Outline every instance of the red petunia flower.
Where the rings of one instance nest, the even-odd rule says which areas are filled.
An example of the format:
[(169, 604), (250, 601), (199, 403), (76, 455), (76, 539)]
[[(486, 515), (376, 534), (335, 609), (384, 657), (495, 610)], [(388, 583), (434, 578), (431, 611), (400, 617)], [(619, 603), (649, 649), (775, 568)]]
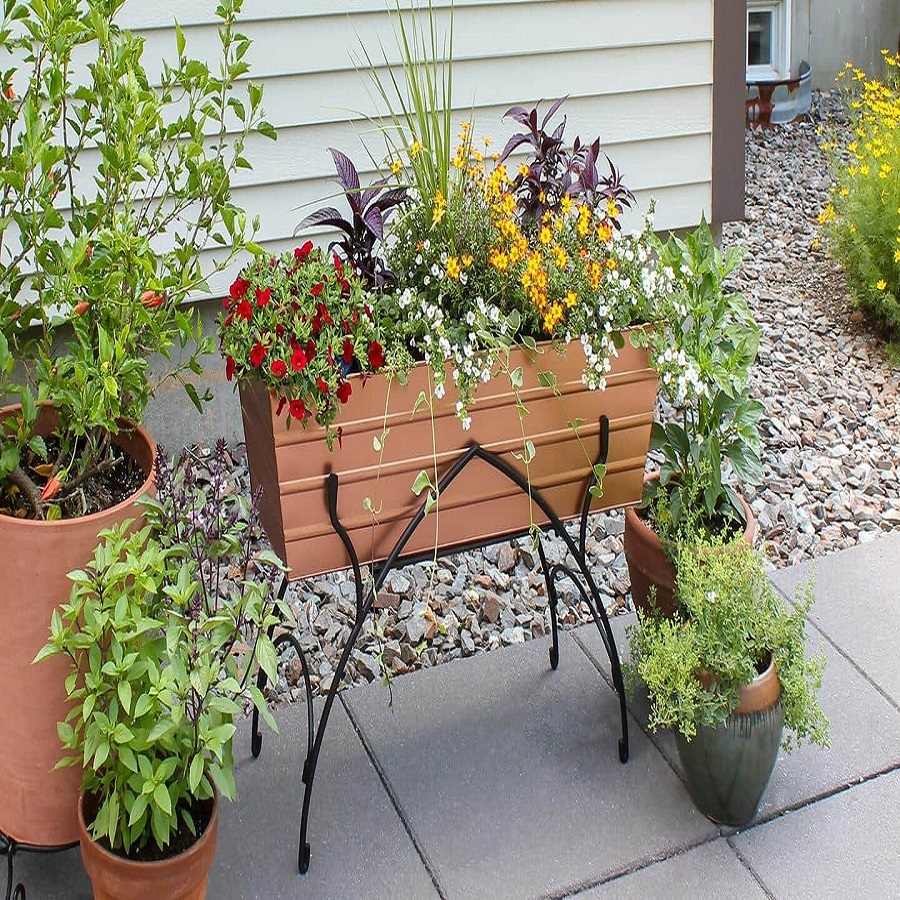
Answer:
[(287, 402), (287, 400), (284, 396), (280, 397), (278, 405), (276, 409), (276, 417), (280, 417), (282, 413)]
[(230, 326), (234, 318), (234, 313), (232, 312), (225, 318), (224, 323), (224, 327), (226, 328)]
[(316, 346), (314, 341), (311, 338), (307, 343), (305, 350), (308, 361), (312, 361), (316, 353)]
[(370, 343), (368, 350), (368, 356), (370, 364), (373, 369), (379, 369), (384, 363), (384, 352), (382, 347), (376, 340)]
[(345, 365), (349, 366), (351, 364), (354, 354), (352, 341), (348, 338), (345, 338), (342, 348), (342, 359)]
[(333, 256), (333, 263), (335, 271), (338, 273), (339, 279), (344, 279), (344, 270), (341, 261), (335, 253)]
[(249, 322), (252, 317), (252, 306), (246, 299), (242, 299), (237, 306), (237, 316), (242, 319)]
[(285, 332), (284, 326), (279, 323), (275, 325), (275, 331), (276, 337), (282, 337)]
[(256, 288), (256, 298), (259, 307), (264, 307), (270, 302), (271, 296), (271, 288), (267, 288), (263, 290)]
[(302, 349), (298, 348), (293, 351), (290, 362), (292, 370), (299, 373), (301, 371), (307, 366), (308, 362), (307, 356)]
[(237, 278), (232, 284), (230, 288), (230, 294), (233, 300), (237, 300), (242, 299), (251, 286), (251, 282), (245, 279)]
[(284, 377), (287, 372), (287, 365), (282, 359), (276, 359), (271, 364), (270, 370), (273, 376), (279, 378)]
[(322, 326), (321, 320), (318, 315), (317, 315), (312, 318), (311, 325), (312, 334), (315, 338), (320, 334)]
[(249, 355), (250, 361), (253, 366), (258, 368), (262, 363), (267, 353), (267, 348), (258, 341), (251, 350)]
[(228, 381), (232, 380), (236, 366), (235, 360), (229, 355), (226, 360), (226, 377)]
[(320, 295), (324, 287), (324, 283), (319, 282), (310, 289), (310, 293), (312, 297), (316, 297)]
[(333, 320), (326, 306), (321, 301), (317, 305), (317, 314), (325, 324), (331, 325), (333, 324)]
[(313, 248), (313, 242), (309, 240), (304, 243), (302, 247), (296, 248), (295, 247), (294, 254), (295, 259), (302, 262), (311, 252)]
[(346, 404), (351, 396), (352, 390), (351, 385), (349, 381), (344, 381), (339, 384), (336, 393), (338, 398), (342, 404)]
[(329, 387), (326, 381), (320, 376), (316, 378), (316, 383), (320, 391), (324, 393), (329, 393)]
[(289, 409), (290, 414), (294, 419), (301, 420), (305, 417), (306, 413), (305, 405), (302, 399), (290, 400)]

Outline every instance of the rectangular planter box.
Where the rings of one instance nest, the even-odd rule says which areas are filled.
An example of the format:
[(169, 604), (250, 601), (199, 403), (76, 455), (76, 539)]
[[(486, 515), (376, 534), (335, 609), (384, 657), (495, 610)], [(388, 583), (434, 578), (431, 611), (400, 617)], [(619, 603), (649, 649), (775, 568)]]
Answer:
[[(260, 382), (241, 384), (240, 396), (252, 485), (263, 489), (261, 518), (274, 548), (298, 578), (349, 567), (349, 558), (329, 519), (326, 488), (327, 474), (336, 471), (340, 480), (338, 513), (362, 563), (385, 558), (424, 498), (414, 496), (411, 487), (421, 469), (433, 476), (435, 455), (440, 478), (473, 441), (498, 454), (522, 472), (525, 466), (512, 455), (523, 450), (514, 395), (504, 375), (480, 386), (476, 401), (470, 406), (471, 428), (465, 431), (455, 413), (456, 398), (449, 377), (446, 397), (435, 401), (434, 442), (430, 412), (425, 404), (412, 414), (419, 392), (429, 393), (429, 369), (423, 365), (415, 366), (405, 387), (394, 381), (387, 398), (387, 378), (351, 376), (353, 391), (349, 404), (341, 410), (342, 443), (329, 452), (320, 426), (305, 428), (274, 413), (278, 403)], [(531, 481), (562, 519), (578, 517), (593, 463), (599, 455), (601, 415), (610, 419), (609, 453), (602, 497), (593, 501), (593, 511), (639, 502), (657, 391), (657, 378), (644, 353), (625, 341), (603, 391), (590, 391), (580, 383), (585, 359), (580, 344), (573, 342), (562, 356), (548, 343), (533, 363), (523, 351), (514, 350), (510, 368), (524, 367), (525, 432), (537, 451), (531, 466)], [(503, 475), (479, 460), (473, 460), (442, 496), (405, 548), (407, 554), (495, 539), (527, 530), (531, 520), (528, 497)], [(556, 374), (561, 397), (538, 383), (538, 372), (550, 369)], [(372, 440), (388, 427), (381, 467)], [(581, 445), (567, 422), (582, 418)], [(363, 504), (367, 496), (379, 512), (377, 525)], [(534, 506), (535, 521), (545, 522), (540, 510)]]

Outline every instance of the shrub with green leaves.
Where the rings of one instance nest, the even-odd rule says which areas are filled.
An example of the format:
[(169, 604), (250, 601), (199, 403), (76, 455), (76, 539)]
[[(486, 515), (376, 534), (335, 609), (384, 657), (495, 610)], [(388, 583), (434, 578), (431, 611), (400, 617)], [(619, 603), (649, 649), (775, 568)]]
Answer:
[[(651, 707), (649, 721), (650, 728), (671, 727), (690, 739), (701, 725), (713, 727), (721, 725), (737, 706), (740, 688), (756, 678), (772, 654), (781, 685), (785, 727), (784, 749), (807, 741), (824, 746), (828, 744), (828, 722), (816, 700), (824, 668), (824, 655), (806, 656), (805, 618), (813, 600), (811, 585), (804, 586), (792, 608), (769, 582), (761, 555), (742, 539), (726, 543), (716, 540), (681, 544), (677, 558), (676, 611), (672, 619), (657, 613), (638, 613), (639, 624), (628, 629), (632, 658), (625, 666), (626, 678), (632, 691), (639, 679), (647, 685)], [(700, 680), (701, 673), (710, 675), (708, 687)]]
[(744, 517), (738, 496), (726, 478), (729, 467), (744, 483), (757, 484), (761, 478), (761, 441), (757, 427), (765, 407), (750, 396), (749, 373), (757, 355), (760, 332), (743, 295), (725, 289), (725, 280), (739, 265), (742, 252), (734, 247), (723, 253), (716, 245), (706, 220), (683, 240), (675, 236), (657, 247), (660, 265), (673, 280), (674, 290), (660, 298), (657, 307), (657, 327), (637, 332), (637, 337), (648, 345), (651, 362), (660, 374), (660, 390), (677, 411), (677, 421), (653, 424), (650, 447), (663, 453), (659, 482), (647, 482), (645, 500), (650, 504), (658, 492), (663, 494), (670, 524), (676, 529), (689, 506), (697, 504), (708, 527)]
[(900, 56), (883, 51), (886, 79), (869, 78), (848, 62), (838, 77), (839, 86), (845, 90), (849, 117), (849, 142), (837, 136), (825, 146), (832, 151), (831, 166), (835, 181), (830, 200), (819, 216), (830, 252), (844, 269), (855, 303), (870, 312), (876, 323), (891, 339), (900, 340)]
[(257, 510), (226, 478), (225, 445), (221, 441), (211, 459), (201, 460), (210, 480), (202, 482), (192, 461), (175, 471), (160, 450), (156, 465), (157, 499), (143, 498), (146, 525), (133, 531), (128, 522), (103, 532), (91, 563), (68, 576), (73, 584), (69, 602), (53, 613), (49, 641), (35, 661), (61, 654), (70, 656), (73, 668), (65, 684), (72, 711), (58, 729), (62, 745), (68, 753), (59, 765), (84, 765), (83, 789), (98, 802), (96, 818), (88, 824), (91, 834), (122, 854), (135, 856), (152, 844), (163, 852), (180, 830), (199, 833), (198, 803), (212, 797), (214, 787), (229, 800), (235, 797), (232, 747), (233, 719), (252, 703), (273, 729), (276, 725), (254, 680), (257, 665), (275, 680), (278, 658), (267, 630), (280, 619), (274, 613), (274, 586), (284, 568), (272, 551), (253, 551), (261, 534)]
[[(3, 0), (0, 40), (6, 63), (0, 87), (0, 396), (21, 403), (21, 413), (5, 420), (0, 428), (0, 508), (40, 519), (73, 514), (64, 503), (87, 474), (109, 464), (115, 451), (108, 437), (119, 430), (121, 416), (138, 422), (159, 382), (170, 378), (182, 383), (198, 409), (202, 400), (190, 379), (202, 371), (198, 358), (214, 348), (203, 335), (196, 310), (182, 304), (187, 297), (208, 291), (208, 279), (247, 247), (255, 229), (232, 197), (231, 182), (237, 170), (250, 167), (244, 147), (251, 132), (275, 137), (261, 110), (262, 87), (245, 81), (250, 41), (235, 29), (243, 0), (218, 2), (219, 58), (208, 62), (188, 55), (185, 35), (176, 24), (172, 62), (163, 60), (161, 73), (151, 79), (144, 65), (144, 40), (115, 23), (125, 0)], [(32, 430), (39, 402), (49, 400), (57, 407), (60, 422), (53, 451)], [(161, 372), (151, 373), (148, 360), (157, 353), (169, 361)], [(219, 250), (215, 257), (203, 255), (207, 247)]]

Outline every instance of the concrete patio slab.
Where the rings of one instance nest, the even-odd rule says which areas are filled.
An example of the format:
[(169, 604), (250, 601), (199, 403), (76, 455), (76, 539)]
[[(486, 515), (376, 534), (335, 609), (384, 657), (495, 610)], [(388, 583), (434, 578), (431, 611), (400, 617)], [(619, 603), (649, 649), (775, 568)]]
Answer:
[[(758, 820), (768, 819), (785, 809), (791, 808), (887, 769), (900, 762), (900, 713), (846, 658), (825, 642), (826, 667), (819, 700), (831, 723), (831, 746), (825, 750), (812, 746), (805, 746), (788, 754), (781, 752), (757, 816)], [(591, 625), (574, 630), (573, 636), (608, 678), (609, 664), (596, 629)], [(672, 732), (666, 730), (650, 735), (651, 739), (676, 772), (682, 772)], [(611, 622), (620, 652), (625, 659), (629, 651), (624, 629), (637, 620), (633, 615), (616, 617)], [(645, 691), (639, 689), (629, 708), (642, 727), (646, 726), (648, 709)], [(810, 643), (815, 652), (823, 642), (814, 628), (808, 628)]]
[(798, 584), (815, 574), (815, 599), (810, 618), (822, 632), (855, 662), (900, 707), (900, 668), (897, 664), (897, 636), (900, 632), (900, 532), (806, 563), (775, 572), (772, 581), (791, 597)]
[(219, 848), (209, 887), (209, 898), (280, 900), (284, 898), (336, 898), (437, 897), (436, 890), (339, 701), (334, 705), (322, 749), (310, 809), (311, 866), (305, 876), (297, 872), (298, 834), (302, 802), (301, 768), (306, 749), (306, 709), (302, 704), (278, 712), (279, 735), (264, 730), (262, 754), (255, 761), (250, 754), (248, 723), (243, 723), (234, 741), (238, 798), (235, 804), (224, 804), (221, 812)]
[[(234, 743), (238, 797), (234, 804), (226, 802), (221, 805), (218, 850), (209, 881), (209, 900), (281, 900), (285, 898), (374, 898), (397, 897), (426, 898), (438, 896), (429, 876), (339, 701), (333, 709), (320, 761), (311, 805), (310, 828), (311, 860), (309, 872), (301, 876), (297, 870), (298, 833), (302, 799), (300, 772), (306, 747), (304, 704), (276, 713), (280, 731), (277, 735), (265, 729), (262, 756), (253, 761), (249, 748), (249, 722), (241, 721)], [(16, 859), (16, 874), (24, 882), (29, 900), (91, 900), (92, 892), (77, 849), (51, 855), (23, 854)], [(5, 865), (0, 885), (5, 884)]]
[(740, 898), (744, 900), (764, 900), (768, 896), (723, 837), (599, 886), (576, 895), (577, 900), (641, 900), (660, 897), (679, 897), (694, 900), (720, 900), (724, 897)]
[(547, 639), (422, 671), (394, 683), (394, 709), (388, 709), (386, 689), (376, 685), (350, 690), (345, 696), (351, 713), (378, 760), (410, 826), (447, 897), (519, 898), (564, 893), (715, 836), (716, 828), (695, 811), (682, 785), (639, 729), (631, 727), (631, 760), (624, 767), (618, 760), (619, 715), (616, 696), (567, 634), (562, 634), (560, 670), (549, 670)]
[(900, 833), (895, 812), (900, 804), (900, 771), (871, 780), (773, 821), (734, 836), (729, 840), (776, 900), (846, 900), (872, 900), (897, 896), (900, 883), (900, 855), (897, 850)]

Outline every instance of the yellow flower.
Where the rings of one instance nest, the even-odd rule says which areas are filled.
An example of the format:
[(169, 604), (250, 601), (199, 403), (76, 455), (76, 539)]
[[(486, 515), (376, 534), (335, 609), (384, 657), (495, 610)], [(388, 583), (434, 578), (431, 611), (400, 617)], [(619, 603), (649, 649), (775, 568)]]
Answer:
[(849, 196), (849, 189), (845, 187), (842, 187), (839, 192), (841, 197), (845, 197)]
[(612, 236), (612, 229), (610, 225), (604, 222), (598, 225), (596, 229), (597, 235), (600, 240), (604, 242), (609, 242)]
[(418, 140), (414, 140), (409, 150), (410, 157), (414, 158), (420, 154), (423, 149), (421, 144)]
[(617, 205), (613, 199), (609, 198), (607, 201), (607, 216), (611, 218), (615, 218), (619, 213), (619, 209)]
[(402, 170), (402, 162), (398, 159), (392, 162), (390, 167), (392, 174), (396, 176), (399, 175)]
[(562, 197), (561, 203), (561, 208), (563, 213), (567, 214), (571, 211), (573, 207), (573, 203), (572, 199), (570, 195), (567, 194)]
[(519, 174), (523, 177), (527, 177), (529, 173), (530, 169), (528, 165), (524, 163), (519, 163), (518, 170)]
[(493, 141), (493, 139), (489, 136), (485, 136), (484, 135), (483, 140), (485, 147), (487, 147), (491, 145)]
[(447, 203), (440, 190), (438, 190), (434, 198), (433, 209), (432, 224), (439, 224), (442, 220), (446, 211)]
[(564, 248), (557, 245), (553, 245), (552, 252), (555, 264), (558, 268), (562, 269), (566, 267), (568, 260), (568, 255)]
[(869, 175), (870, 171), (870, 167), (866, 164), (862, 164), (859, 168), (859, 171), (861, 175), (865, 176)]
[(564, 301), (566, 306), (570, 308), (576, 305), (577, 299), (577, 294), (575, 291), (569, 290), (565, 296)]
[(880, 279), (875, 285), (878, 291), (886, 291), (887, 283), (885, 279)]
[(489, 256), (489, 264), (498, 271), (507, 271), (509, 267), (509, 256), (499, 249), (495, 248), (491, 252)]
[(545, 246), (549, 245), (552, 241), (552, 230), (547, 226), (545, 225), (541, 227), (538, 236), (541, 244)]
[(445, 268), (447, 274), (451, 279), (458, 280), (461, 273), (461, 267), (459, 259), (455, 256), (450, 256), (447, 260)]
[(894, 252), (894, 262), (900, 264), (900, 249), (899, 249)]
[(811, 243), (811, 248), (814, 249), (818, 249), (820, 245), (820, 241), (818, 237), (814, 237)]
[(466, 254), (461, 257), (462, 265), (466, 268), (471, 267), (473, 260), (473, 256), (470, 254)]

